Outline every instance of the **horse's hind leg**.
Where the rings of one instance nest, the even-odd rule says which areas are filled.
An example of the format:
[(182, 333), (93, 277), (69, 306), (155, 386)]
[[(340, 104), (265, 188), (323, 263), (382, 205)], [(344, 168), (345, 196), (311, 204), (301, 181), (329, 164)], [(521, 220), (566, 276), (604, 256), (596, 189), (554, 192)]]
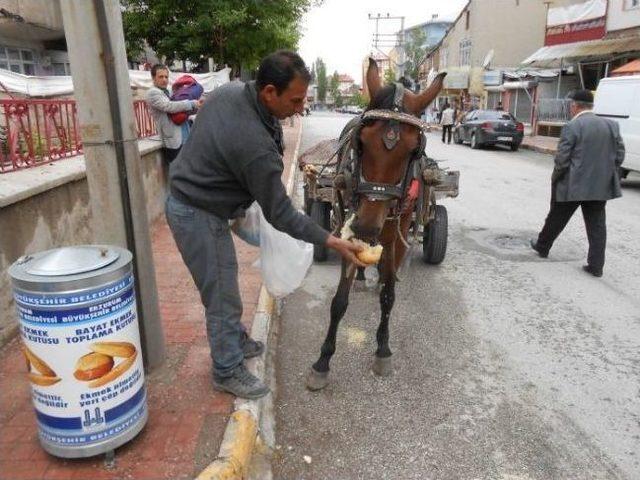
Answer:
[(321, 348), (321, 354), (318, 360), (314, 363), (310, 372), (307, 378), (306, 386), (311, 390), (318, 390), (324, 388), (328, 383), (329, 364), (332, 356), (335, 352), (336, 346), (336, 337), (339, 324), (345, 313), (347, 308), (350, 289), (354, 276), (356, 268), (351, 264), (347, 265), (343, 260), (341, 277), (339, 285), (335, 295), (332, 301), (330, 313), (330, 325), (324, 342)]
[(389, 322), (390, 316), (395, 300), (395, 285), (396, 281), (395, 272), (395, 257), (393, 248), (388, 248), (388, 255), (385, 255), (382, 271), (382, 280), (383, 286), (380, 295), (381, 319), (376, 336), (378, 347), (376, 351), (372, 369), (378, 376), (389, 376), (392, 372), (392, 364), (391, 359), (392, 353), (389, 347)]

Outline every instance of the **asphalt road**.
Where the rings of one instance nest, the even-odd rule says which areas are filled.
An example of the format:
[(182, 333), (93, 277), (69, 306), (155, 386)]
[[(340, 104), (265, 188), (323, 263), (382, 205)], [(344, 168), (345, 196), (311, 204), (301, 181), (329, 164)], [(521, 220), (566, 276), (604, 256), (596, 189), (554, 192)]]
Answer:
[[(314, 264), (303, 286), (286, 300), (282, 313), (277, 355), (277, 449), (273, 468), (275, 479), (630, 479), (640, 479), (640, 178), (625, 182), (623, 198), (608, 203), (608, 248), (604, 277), (598, 280), (581, 271), (586, 255), (586, 236), (580, 214), (575, 215), (545, 261), (528, 248), (528, 240), (539, 230), (547, 212), (552, 157), (527, 151), (511, 152), (506, 149), (471, 150), (468, 146), (443, 145), (435, 134), (429, 136), (427, 151), (445, 167), (461, 170), (460, 197), (443, 201), (449, 212), (449, 240), (447, 257), (441, 266), (428, 266), (421, 261), (421, 245), (417, 244), (399, 283), (391, 323), (394, 374), (380, 379), (370, 371), (379, 316), (378, 296), (373, 290), (354, 291), (339, 331), (337, 351), (332, 361), (329, 387), (316, 393), (305, 390), (304, 380), (310, 366), (316, 360), (329, 323), (329, 305), (339, 278), (339, 260), (332, 255), (326, 264)], [(313, 112), (305, 121), (301, 152), (324, 138), (335, 137), (351, 116)]]

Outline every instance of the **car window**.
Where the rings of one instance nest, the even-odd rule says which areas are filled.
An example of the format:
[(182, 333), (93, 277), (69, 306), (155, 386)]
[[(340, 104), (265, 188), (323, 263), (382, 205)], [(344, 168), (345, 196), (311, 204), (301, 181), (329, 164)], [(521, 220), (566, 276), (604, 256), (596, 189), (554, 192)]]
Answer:
[(465, 117), (465, 121), (470, 121), (474, 119), (476, 113), (474, 110), (473, 112), (469, 112)]
[(509, 112), (484, 110), (482, 111), (478, 111), (478, 120), (497, 120), (516, 121)]

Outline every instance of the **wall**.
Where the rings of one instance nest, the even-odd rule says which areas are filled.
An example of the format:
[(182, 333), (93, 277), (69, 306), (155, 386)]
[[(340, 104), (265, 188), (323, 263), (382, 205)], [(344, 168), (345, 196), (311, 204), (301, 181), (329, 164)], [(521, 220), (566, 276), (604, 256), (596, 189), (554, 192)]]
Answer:
[[(470, 67), (481, 67), (489, 51), (494, 50), (491, 68), (518, 66), (528, 56), (543, 45), (546, 22), (546, 10), (544, 4), (539, 0), (494, 0), (490, 1), (472, 0), (468, 7), (469, 25), (467, 29), (467, 12), (463, 11), (442, 42), (440, 49), (440, 68), (460, 67), (460, 41), (471, 39)], [(447, 64), (442, 65), (443, 55), (442, 50), (446, 50)], [(497, 21), (498, 17), (504, 19), (509, 21)]]
[(0, 7), (14, 14), (19, 15), (24, 18), (25, 22), (41, 26), (53, 30), (63, 30), (63, 22), (60, 8), (58, 0), (0, 0)]
[(628, 6), (631, 3), (627, 0), (609, 0), (607, 24), (607, 31), (613, 31), (636, 27), (640, 26), (640, 8), (629, 9)]
[[(489, 2), (476, 0), (471, 2), (470, 35), (472, 42), (471, 62), (473, 66), (481, 67), (484, 60), (489, 51), (493, 49), (494, 53), (491, 63), (492, 68), (517, 66), (528, 56), (543, 46), (546, 22), (546, 9), (544, 3), (540, 0), (493, 0)], [(505, 20), (494, 23), (498, 15)], [(463, 17), (460, 22), (465, 24)]]
[[(91, 214), (88, 186), (84, 169), (84, 158), (80, 156), (57, 162), (58, 172), (66, 172), (51, 178), (46, 184), (41, 179), (41, 167), (8, 174), (0, 175), (0, 245), (0, 346), (16, 333), (17, 327), (8, 268), (20, 256), (65, 245), (92, 243)], [(165, 184), (159, 143), (151, 140), (140, 140), (139, 145), (141, 153), (143, 183), (145, 192), (148, 218), (151, 223), (162, 215), (165, 195)], [(9, 187), (12, 178), (23, 178), (25, 188)], [(33, 186), (28, 185), (30, 176)], [(48, 171), (56, 171), (51, 166)]]

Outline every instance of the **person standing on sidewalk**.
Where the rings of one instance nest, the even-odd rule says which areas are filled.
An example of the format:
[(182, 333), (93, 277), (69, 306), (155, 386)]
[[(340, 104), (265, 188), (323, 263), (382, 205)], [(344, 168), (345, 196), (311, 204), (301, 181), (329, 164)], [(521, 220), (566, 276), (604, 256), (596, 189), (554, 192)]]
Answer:
[(444, 112), (443, 110), (441, 119), (442, 131), (442, 142), (445, 143), (445, 135), (447, 135), (447, 143), (450, 144), (452, 136), (452, 128), (455, 122), (455, 110), (446, 102)]
[(618, 168), (624, 160), (625, 148), (616, 122), (596, 116), (592, 111), (593, 95), (589, 90), (576, 90), (569, 95), (572, 120), (564, 126), (558, 146), (552, 178), (552, 189), (550, 210), (536, 241), (531, 240), (531, 246), (541, 257), (546, 258), (554, 242), (579, 206), (582, 210), (589, 244), (587, 263), (583, 268), (586, 272), (601, 278), (605, 261), (606, 227), (605, 206), (607, 201), (621, 196), (620, 182)]
[(356, 256), (360, 248), (325, 231), (309, 217), (295, 209), (282, 183), (283, 163), (283, 135), (279, 120), (303, 112), (310, 75), (303, 61), (296, 53), (282, 50), (263, 58), (254, 83), (230, 82), (214, 90), (198, 113), (198, 118), (185, 145), (170, 169), (170, 194), (166, 203), (166, 217), (179, 250), (200, 293), (205, 310), (207, 332), (213, 363), (213, 383), (215, 388), (244, 398), (255, 399), (268, 394), (269, 388), (247, 370), (243, 363), (244, 359), (260, 355), (264, 349), (263, 344), (250, 338), (241, 326), (242, 304), (238, 283), (238, 264), (228, 221), (240, 217), (255, 199), (261, 207), (265, 218), (277, 229), (306, 242), (325, 245), (337, 251), (347, 260), (361, 266)]
[(182, 126), (174, 123), (170, 118), (168, 114), (183, 112), (195, 112), (202, 103), (202, 100), (189, 100), (173, 101), (169, 99), (171, 95), (168, 89), (169, 77), (169, 70), (165, 65), (157, 64), (151, 68), (151, 73), (154, 86), (147, 91), (146, 96), (146, 101), (150, 108), (151, 114), (154, 120), (158, 132), (163, 142), (163, 153), (165, 162), (168, 166), (177, 156), (183, 143)]

